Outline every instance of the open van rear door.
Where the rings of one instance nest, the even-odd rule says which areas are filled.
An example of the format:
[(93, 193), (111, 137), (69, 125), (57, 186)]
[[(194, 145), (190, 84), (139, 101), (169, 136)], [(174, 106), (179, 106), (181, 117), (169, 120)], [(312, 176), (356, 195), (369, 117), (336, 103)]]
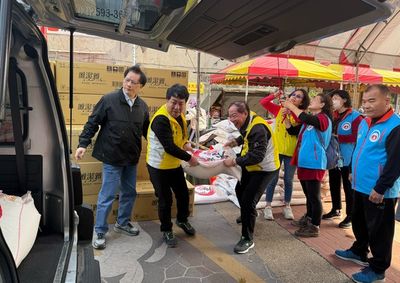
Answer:
[(198, 50), (228, 59), (232, 59), (248, 55), (252, 56), (264, 53), (286, 51), (295, 45), (312, 41), (386, 19), (392, 12), (392, 6), (383, 0), (293, 0), (289, 1), (285, 0), (172, 0), (24, 0), (33, 8), (39, 22), (43, 25), (65, 29), (74, 29), (81, 32), (133, 43), (143, 46), (166, 51), (171, 43)]

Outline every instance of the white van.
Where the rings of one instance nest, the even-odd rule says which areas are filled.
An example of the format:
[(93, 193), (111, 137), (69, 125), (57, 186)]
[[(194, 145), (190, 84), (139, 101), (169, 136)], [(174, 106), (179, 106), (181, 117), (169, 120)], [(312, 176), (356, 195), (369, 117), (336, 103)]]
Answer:
[(270, 52), (283, 52), (297, 44), (304, 43), (385, 19), (393, 12), (390, 5), (378, 0), (204, 0), (22, 0), (0, 0), (0, 189), (7, 194), (22, 196), (29, 189), (32, 193), (36, 208), (42, 216), (38, 235), (32, 250), (17, 269), (0, 230), (0, 282), (100, 282), (99, 265), (94, 259), (90, 243), (93, 226), (93, 214), (82, 206), (82, 193), (78, 170), (71, 168), (70, 153), (64, 120), (48, 58), (46, 42), (37, 25), (50, 26), (110, 38), (165, 51), (171, 43), (195, 49), (228, 59), (242, 58)]

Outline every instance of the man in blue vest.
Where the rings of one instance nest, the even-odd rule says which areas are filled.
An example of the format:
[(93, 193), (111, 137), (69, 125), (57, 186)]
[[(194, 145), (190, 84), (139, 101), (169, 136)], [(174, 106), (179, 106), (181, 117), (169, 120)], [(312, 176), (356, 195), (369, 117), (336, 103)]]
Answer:
[[(393, 110), (390, 104), (390, 91), (385, 85), (373, 85), (368, 87), (363, 96), (362, 105), (367, 118), (361, 122), (358, 131), (357, 142), (352, 159), (352, 186), (355, 191), (352, 218), (352, 226), (356, 240), (349, 250), (336, 250), (335, 254), (341, 259), (351, 261), (365, 267), (362, 271), (352, 275), (352, 279), (356, 282), (382, 282), (385, 278), (385, 272), (391, 264), (392, 247), (395, 224), (395, 208), (400, 186), (400, 150), (400, 117)], [(371, 249), (372, 257), (367, 259), (368, 249)]]

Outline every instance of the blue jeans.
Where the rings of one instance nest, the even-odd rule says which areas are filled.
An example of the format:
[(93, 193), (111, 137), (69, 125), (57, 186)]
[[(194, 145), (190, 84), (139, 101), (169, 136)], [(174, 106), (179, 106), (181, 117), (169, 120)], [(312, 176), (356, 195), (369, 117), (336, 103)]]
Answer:
[(120, 187), (119, 200), (118, 216), (117, 220), (118, 224), (125, 225), (129, 222), (136, 195), (136, 183), (137, 165), (122, 166), (115, 166), (103, 163), (102, 180), (102, 186), (98, 196), (96, 216), (95, 231), (97, 233), (106, 233), (108, 230), (107, 218), (109, 214), (118, 189)]
[[(293, 180), (296, 169), (296, 166), (294, 166), (290, 164), (292, 157), (280, 154), (279, 157), (280, 163), (284, 165), (284, 184), (285, 198), (284, 196), (285, 203), (290, 203), (291, 201), (292, 194), (293, 188)], [(266, 191), (266, 202), (272, 202), (275, 189), (276, 186), (279, 178), (279, 169), (271, 181), (267, 186)]]

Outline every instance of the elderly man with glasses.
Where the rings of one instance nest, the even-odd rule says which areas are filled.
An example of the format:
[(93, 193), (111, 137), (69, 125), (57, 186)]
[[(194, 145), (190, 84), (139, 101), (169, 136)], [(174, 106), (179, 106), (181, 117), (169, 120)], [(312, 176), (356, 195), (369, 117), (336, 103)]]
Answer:
[(130, 217), (136, 196), (136, 181), (137, 165), (141, 152), (141, 137), (146, 136), (149, 123), (149, 113), (147, 104), (138, 96), (139, 92), (146, 84), (146, 77), (139, 66), (131, 66), (124, 73), (123, 87), (102, 97), (94, 108), (93, 112), (89, 117), (79, 138), (79, 145), (74, 157), (79, 161), (83, 157), (87, 148), (96, 132), (100, 129), (93, 151), (93, 157), (103, 162), (102, 183), (98, 198), (96, 214), (95, 232), (96, 236), (93, 242), (93, 247), (97, 249), (103, 249), (107, 246), (105, 236), (108, 230), (107, 218), (116, 195), (118, 187), (120, 187), (118, 217), (114, 227), (115, 232), (126, 234), (130, 236), (135, 236), (139, 234), (139, 229), (130, 223)]

